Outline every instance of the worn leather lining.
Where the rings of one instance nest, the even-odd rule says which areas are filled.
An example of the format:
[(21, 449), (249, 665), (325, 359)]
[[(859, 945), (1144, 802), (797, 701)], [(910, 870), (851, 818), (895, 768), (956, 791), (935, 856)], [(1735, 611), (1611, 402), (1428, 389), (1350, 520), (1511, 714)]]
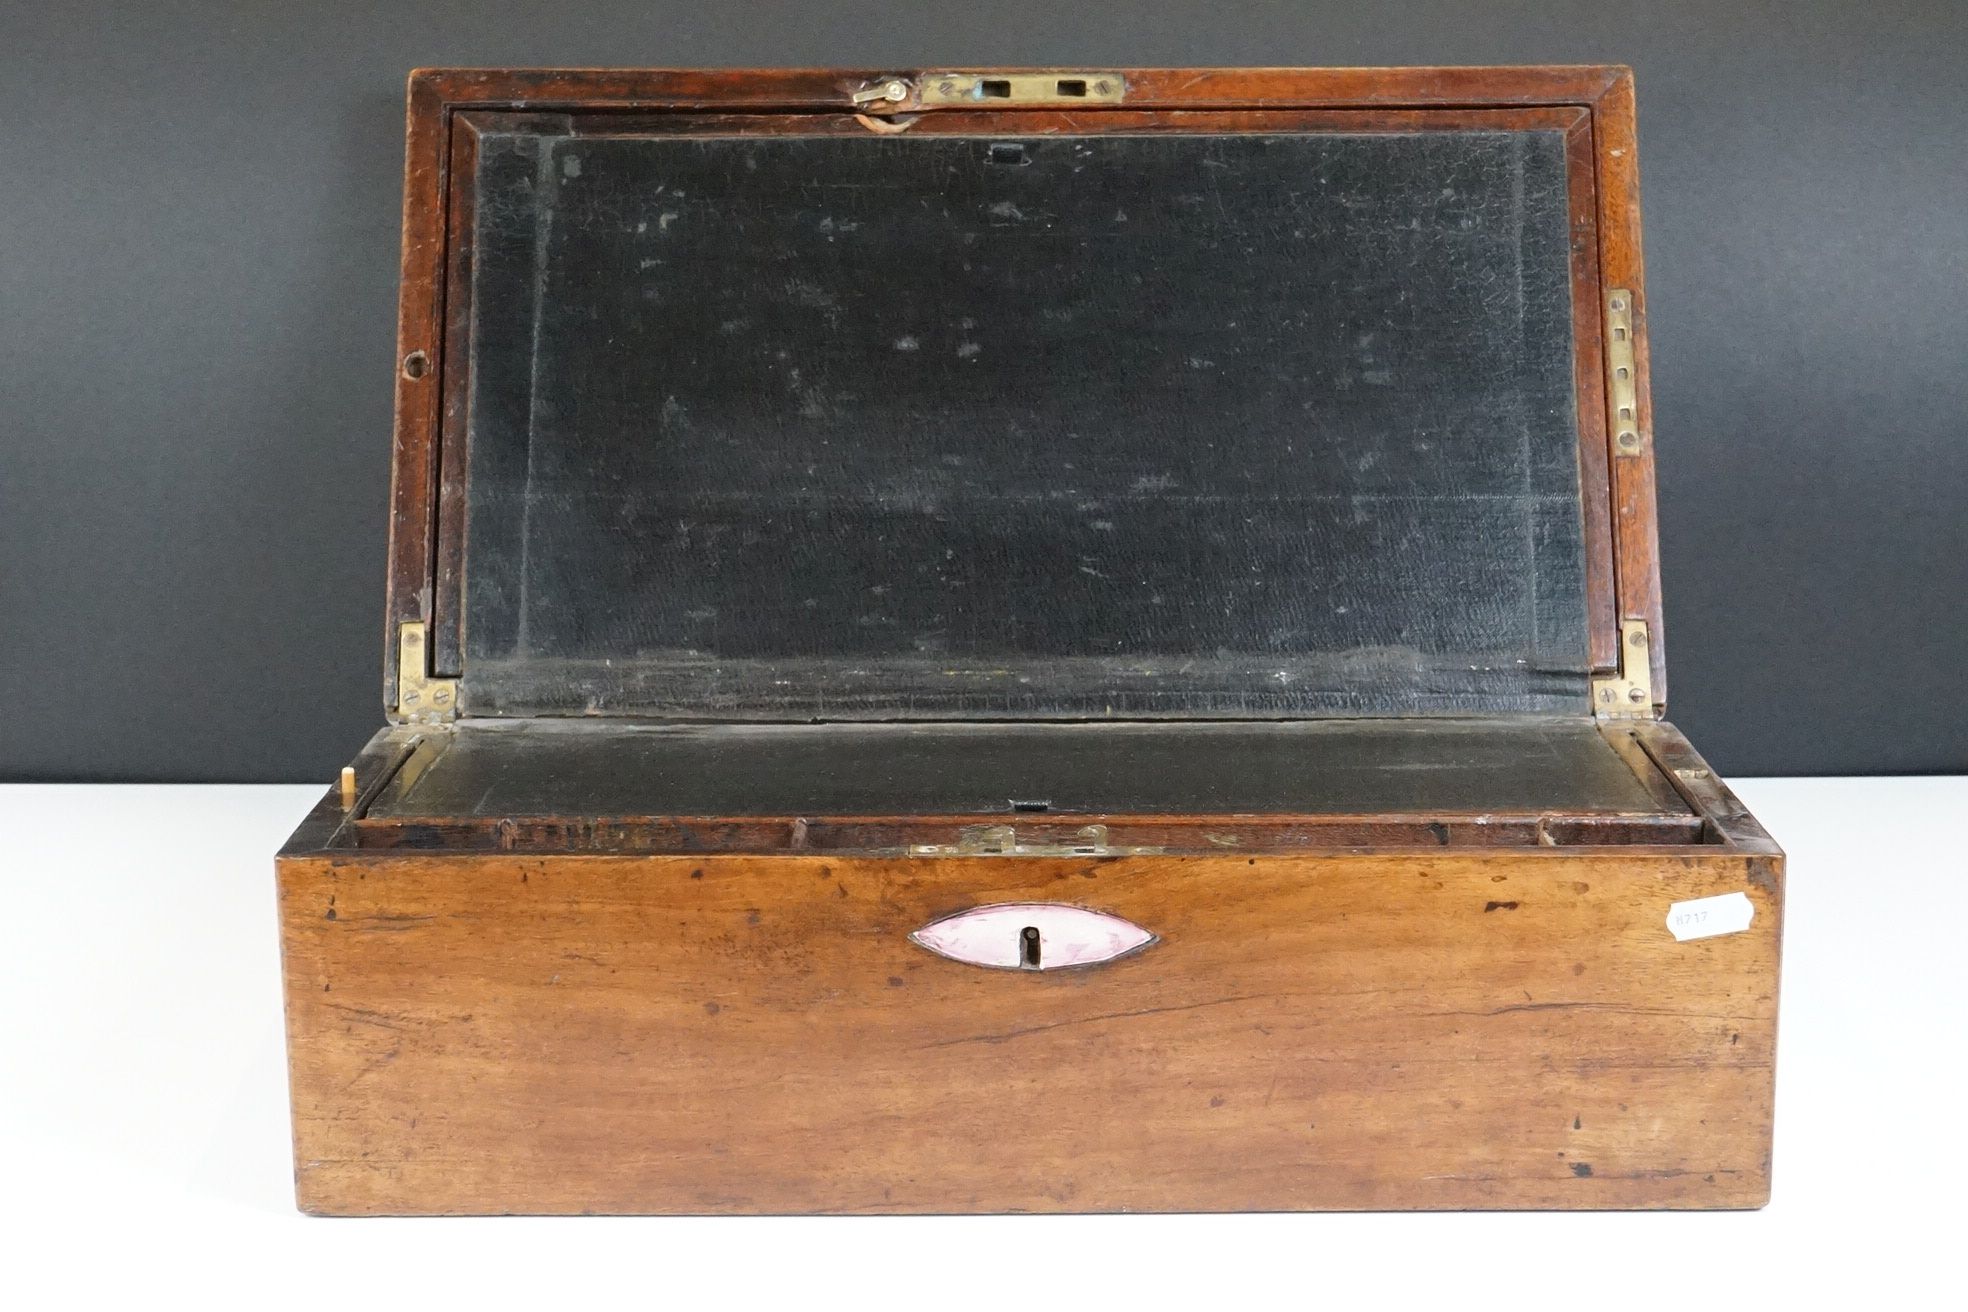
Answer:
[(1017, 815), (1013, 803), (1042, 804), (1047, 815), (1261, 814), (1687, 814), (1659, 785), (1648, 788), (1588, 720), (1510, 719), (1093, 724), (675, 725), (553, 720), (468, 723), (441, 735), (436, 754), (379, 797), (369, 816), (378, 820), (521, 816), (724, 816)]
[(1588, 682), (1564, 150), (1557, 131), (1374, 134), (1089, 136), (1006, 141), (953, 137), (611, 137), (492, 133), (479, 142), (475, 211), (462, 699), (467, 715), (614, 714), (753, 719), (1579, 713)]

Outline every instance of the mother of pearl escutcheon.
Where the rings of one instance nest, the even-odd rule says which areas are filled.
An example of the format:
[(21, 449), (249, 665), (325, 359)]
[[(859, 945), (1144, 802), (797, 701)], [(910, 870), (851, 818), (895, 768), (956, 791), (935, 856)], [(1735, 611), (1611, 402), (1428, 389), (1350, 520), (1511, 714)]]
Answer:
[(1677, 941), (1688, 941), (1741, 932), (1749, 928), (1754, 916), (1754, 908), (1745, 892), (1739, 892), (1673, 903), (1670, 907), (1666, 919), (1666, 925)]
[(1120, 917), (1072, 905), (1055, 903), (1009, 903), (983, 906), (934, 921), (908, 936), (918, 945), (952, 960), (991, 968), (1013, 970), (1050, 970), (1092, 965), (1113, 960), (1155, 944), (1158, 936)]

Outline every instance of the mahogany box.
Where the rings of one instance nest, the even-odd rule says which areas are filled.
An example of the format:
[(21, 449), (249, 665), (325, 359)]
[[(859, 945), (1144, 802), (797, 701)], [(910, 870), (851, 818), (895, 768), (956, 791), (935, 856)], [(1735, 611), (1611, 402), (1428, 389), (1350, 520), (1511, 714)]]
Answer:
[(277, 858), (298, 1200), (313, 1213), (630, 1213), (1757, 1207), (1769, 1196), (1782, 852), (1667, 722), (1632, 78), (1619, 67), (1384, 70), (424, 71), (411, 76), (382, 728)]

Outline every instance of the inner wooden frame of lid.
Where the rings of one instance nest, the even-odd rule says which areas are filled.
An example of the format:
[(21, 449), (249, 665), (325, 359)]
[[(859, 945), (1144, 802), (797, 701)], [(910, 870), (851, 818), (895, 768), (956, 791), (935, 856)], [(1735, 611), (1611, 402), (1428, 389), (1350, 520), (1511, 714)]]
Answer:
[[(1661, 626), (1649, 373), (1631, 73), (1615, 66), (1442, 69), (1133, 70), (1123, 103), (1051, 108), (927, 108), (907, 125), (911, 134), (977, 136), (1163, 131), (1198, 133), (1560, 129), (1566, 133), (1576, 382), (1590, 664), (1600, 674), (1618, 669), (1620, 621), (1645, 621), (1655, 705), (1666, 702), (1665, 646)], [(683, 128), (720, 133), (854, 135), (880, 129), (858, 115), (851, 96), (893, 71), (511, 70), (419, 70), (410, 77), (385, 654), (385, 706), (397, 705), (398, 634), (405, 621), (428, 624), (434, 675), (456, 676), (462, 663), (467, 345), (475, 148), (479, 131), (533, 113), (593, 115), (572, 130), (612, 133)], [(1639, 452), (1614, 456), (1608, 422), (1603, 334), (1606, 292), (1615, 287), (1631, 291)]]

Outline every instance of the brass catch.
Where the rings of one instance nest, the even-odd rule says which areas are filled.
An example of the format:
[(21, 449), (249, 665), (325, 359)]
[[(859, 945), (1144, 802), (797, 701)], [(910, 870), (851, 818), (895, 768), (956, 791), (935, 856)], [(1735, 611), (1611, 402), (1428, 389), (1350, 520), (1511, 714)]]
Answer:
[(1025, 843), (1020, 841), (1014, 827), (1009, 825), (982, 825), (962, 828), (955, 844), (913, 844), (909, 850), (911, 856), (1101, 856), (1158, 854), (1164, 850), (1158, 847), (1113, 847), (1107, 842), (1108, 833), (1106, 825), (1089, 825), (1078, 830), (1075, 840), (1067, 843)]
[(972, 104), (986, 108), (999, 104), (1119, 104), (1128, 92), (1128, 80), (1118, 73), (1072, 73), (1066, 70), (1047, 73), (925, 73), (921, 79), (922, 104)]
[(865, 114), (890, 114), (927, 108), (1068, 107), (1084, 105), (1122, 103), (1127, 90), (1124, 75), (1111, 71), (1048, 70), (1019, 72), (927, 72), (914, 77), (887, 76), (874, 79), (850, 93), (850, 104)]
[(920, 79), (920, 98), (925, 106), (968, 106), (1033, 105), (1060, 106), (1121, 103), (1125, 94), (1125, 80), (1119, 72), (1052, 71), (1017, 73), (974, 73), (954, 72), (926, 73)]
[(900, 107), (912, 99), (914, 90), (909, 80), (901, 77), (887, 77), (865, 84), (850, 95), (850, 102), (856, 106), (876, 111)]
[(1639, 620), (1622, 620), (1620, 626), (1620, 674), (1592, 681), (1593, 711), (1597, 719), (1654, 719), (1655, 711), (1651, 682), (1649, 635), (1647, 622)]

